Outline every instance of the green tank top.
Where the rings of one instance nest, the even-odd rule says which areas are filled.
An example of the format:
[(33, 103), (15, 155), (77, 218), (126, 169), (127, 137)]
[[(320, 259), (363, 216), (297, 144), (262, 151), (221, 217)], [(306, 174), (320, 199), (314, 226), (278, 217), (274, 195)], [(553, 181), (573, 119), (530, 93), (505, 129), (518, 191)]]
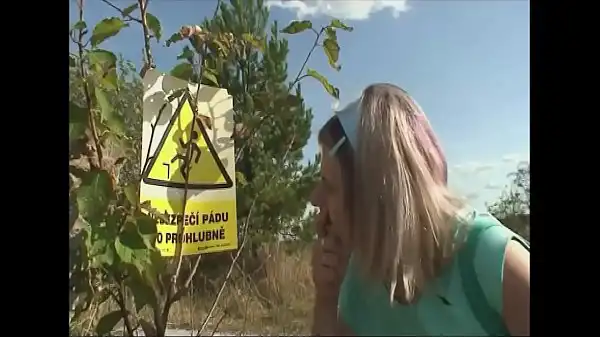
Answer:
[(398, 336), (402, 335), (423, 336), (447, 336), (451, 335), (470, 336), (488, 336), (509, 335), (502, 318), (502, 278), (505, 248), (509, 240), (515, 239), (529, 249), (529, 244), (504, 226), (491, 215), (473, 212), (467, 219), (468, 233), (467, 240), (448, 269), (444, 272), (426, 288), (418, 302), (411, 305), (403, 305), (397, 302), (392, 306), (389, 301), (389, 294), (384, 285), (374, 285), (363, 278), (357, 269), (356, 263), (351, 259), (340, 291), (339, 308), (341, 318), (357, 336), (374, 335)]

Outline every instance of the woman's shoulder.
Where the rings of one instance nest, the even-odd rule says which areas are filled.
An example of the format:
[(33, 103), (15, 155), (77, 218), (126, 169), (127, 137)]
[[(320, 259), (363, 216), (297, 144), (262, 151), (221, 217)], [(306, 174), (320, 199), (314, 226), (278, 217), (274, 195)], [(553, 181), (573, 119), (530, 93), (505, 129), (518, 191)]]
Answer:
[(500, 254), (502, 255), (506, 246), (510, 240), (515, 240), (519, 242), (523, 245), (529, 248), (529, 243), (524, 239), (502, 224), (498, 219), (488, 212), (482, 212), (469, 208), (458, 214), (459, 231), (456, 233), (461, 233), (464, 235), (456, 235), (466, 239), (463, 244), (467, 246), (461, 250), (473, 250), (478, 257), (481, 254), (485, 256)]
[(458, 253), (457, 264), (462, 281), (473, 283), (469, 288), (481, 289), (482, 294), (493, 309), (498, 312), (502, 312), (502, 291), (503, 269), (506, 251), (509, 241), (514, 240), (520, 243), (529, 250), (529, 243), (504, 225), (492, 215), (486, 212), (472, 211), (466, 222), (467, 235), (466, 241)]
[[(428, 335), (453, 331), (459, 334), (475, 334), (484, 335), (490, 319), (493, 324), (500, 321), (492, 315), (485, 315), (486, 311), (501, 312), (502, 300), (502, 272), (506, 248), (511, 239), (522, 240), (490, 214), (470, 211), (459, 216), (466, 239), (455, 256), (452, 268), (448, 269), (434, 281), (417, 304), (410, 306), (396, 305), (390, 306), (388, 295), (383, 285), (374, 286), (362, 275), (354, 258), (351, 257), (342, 286), (339, 303), (341, 316), (358, 335), (367, 334), (397, 334)], [(483, 292), (473, 295), (472, 289), (479, 289)], [(476, 298), (484, 298), (483, 302)]]
[(488, 264), (486, 259), (496, 259), (502, 263), (508, 241), (514, 240), (520, 243), (529, 250), (529, 242), (502, 224), (499, 220), (489, 213), (485, 212), (480, 212), (472, 210), (469, 215), (462, 217), (466, 235), (466, 240), (463, 247), (458, 255), (465, 255), (473, 254), (472, 258), (475, 259), (475, 264)]

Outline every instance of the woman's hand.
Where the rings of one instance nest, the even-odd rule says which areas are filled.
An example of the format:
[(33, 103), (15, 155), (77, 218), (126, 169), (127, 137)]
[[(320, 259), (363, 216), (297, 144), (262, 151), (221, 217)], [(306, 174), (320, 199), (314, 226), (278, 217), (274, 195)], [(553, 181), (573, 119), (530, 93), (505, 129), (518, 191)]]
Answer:
[(314, 244), (312, 261), (313, 279), (315, 286), (318, 299), (323, 300), (327, 299), (333, 301), (337, 306), (337, 301), (341, 284), (344, 276), (345, 268), (342, 267), (343, 263), (341, 254), (342, 248), (337, 237), (331, 235), (320, 239)]
[(345, 256), (342, 241), (331, 229), (331, 223), (327, 209), (322, 208), (318, 215), (315, 223), (318, 239), (313, 245), (312, 265), (313, 281), (315, 285), (316, 294), (313, 323), (313, 335), (320, 336), (336, 335), (338, 318), (337, 307), (340, 288), (345, 272), (347, 261), (344, 257)]
[(313, 277), (313, 281), (315, 285), (318, 302), (326, 302), (337, 307), (337, 301), (341, 284), (343, 280), (348, 260), (348, 255), (345, 251), (344, 246), (340, 237), (332, 232), (330, 219), (326, 209), (322, 209), (317, 217), (316, 226), (318, 237), (317, 241), (313, 247), (312, 265)]

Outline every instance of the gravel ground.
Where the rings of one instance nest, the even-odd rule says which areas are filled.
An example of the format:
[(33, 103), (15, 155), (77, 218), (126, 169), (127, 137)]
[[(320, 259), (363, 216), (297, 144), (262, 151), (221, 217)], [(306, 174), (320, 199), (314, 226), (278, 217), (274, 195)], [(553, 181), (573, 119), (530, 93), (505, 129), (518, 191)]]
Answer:
[[(166, 333), (167, 336), (196, 336), (197, 332), (195, 329), (194, 331), (187, 329), (183, 329), (167, 328)], [(239, 336), (239, 333), (235, 333), (233, 332), (229, 333), (225, 332), (218, 332), (213, 336)], [(137, 336), (145, 336), (142, 330), (137, 330)], [(211, 331), (205, 331), (202, 336), (210, 336)], [(243, 336), (260, 336), (257, 334), (247, 334)], [(123, 331), (115, 331), (115, 333), (120, 335)]]

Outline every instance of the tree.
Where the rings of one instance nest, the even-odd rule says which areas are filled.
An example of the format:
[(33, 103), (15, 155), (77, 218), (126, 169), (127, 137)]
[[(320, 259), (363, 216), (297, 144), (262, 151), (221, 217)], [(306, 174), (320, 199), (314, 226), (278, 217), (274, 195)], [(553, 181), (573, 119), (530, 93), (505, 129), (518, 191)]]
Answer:
[(508, 190), (504, 191), (499, 200), (488, 206), (488, 210), (505, 225), (516, 233), (529, 240), (530, 236), (530, 163), (521, 163), (518, 167), (516, 172), (510, 173), (511, 184)]
[(307, 243), (313, 243), (317, 235), (315, 224), (315, 220), (319, 212), (315, 209), (309, 211), (306, 215), (301, 221), (300, 223), (292, 227), (291, 231), (295, 235), (297, 239)]
[[(205, 70), (216, 76), (202, 80), (207, 84), (215, 84), (228, 89), (234, 100), (235, 120), (245, 127), (236, 135), (236, 149), (239, 160), (238, 168), (245, 178), (245, 182), (238, 185), (238, 223), (243, 223), (254, 203), (260, 206), (253, 210), (249, 231), (253, 242), (263, 242), (277, 238), (279, 234), (290, 231), (290, 226), (301, 221), (310, 191), (315, 181), (318, 168), (317, 162), (302, 167), (302, 150), (309, 138), (312, 113), (304, 104), (300, 83), (303, 68), (294, 79), (287, 76), (288, 66), (286, 60), (289, 52), (287, 39), (281, 37), (277, 21), (271, 25), (269, 35), (267, 24), (270, 13), (261, 0), (232, 0), (230, 4), (222, 3), (218, 14), (211, 20), (205, 20), (202, 29), (218, 34), (231, 35), (234, 40), (246, 40), (252, 43), (231, 53), (226, 61), (219, 57), (220, 45), (209, 46), (209, 51), (203, 58)], [(323, 32), (327, 32), (326, 44), (339, 51), (334, 28), (328, 28), (317, 34), (317, 41)], [(282, 30), (292, 34), (310, 29), (314, 31), (310, 22), (302, 20), (294, 29)], [(192, 48), (186, 45), (180, 55), (187, 55), (188, 61), (194, 62)], [(338, 26), (346, 30), (352, 30), (339, 22)], [(202, 50), (196, 48), (195, 53), (202, 54)], [(337, 63), (337, 53), (333, 63)], [(251, 49), (252, 45), (261, 47)], [(191, 40), (192, 47), (196, 42)], [(331, 86), (325, 79), (326, 85)]]

